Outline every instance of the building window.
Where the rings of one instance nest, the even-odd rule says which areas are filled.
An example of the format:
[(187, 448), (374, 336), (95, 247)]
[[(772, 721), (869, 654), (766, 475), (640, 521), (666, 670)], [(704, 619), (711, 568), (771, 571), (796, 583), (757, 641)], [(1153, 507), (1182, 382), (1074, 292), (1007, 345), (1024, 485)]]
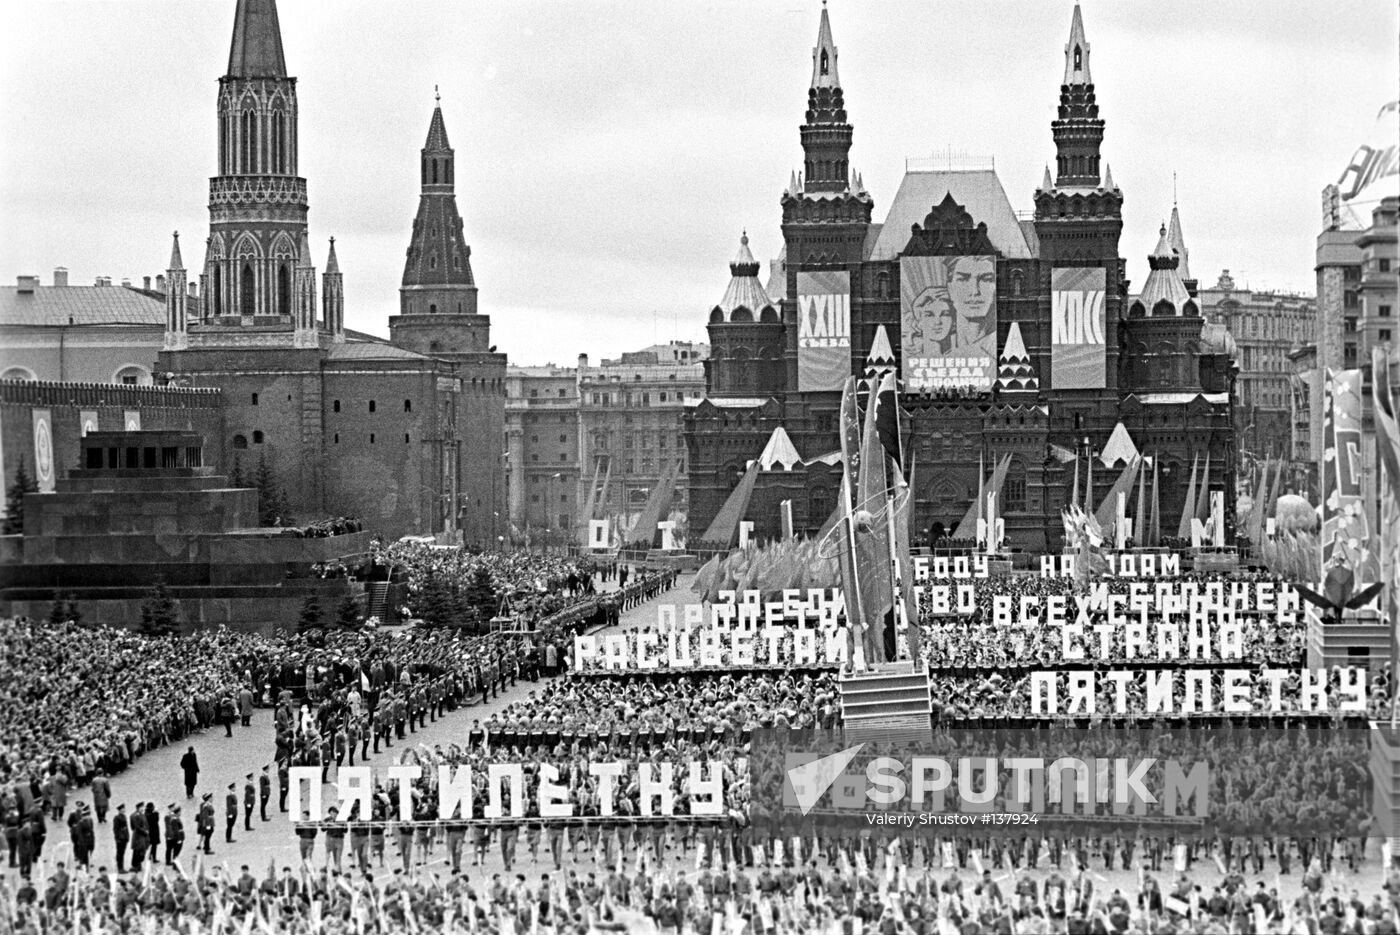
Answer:
[(376, 438), (375, 434), (371, 433), (369, 437), (369, 444), (375, 444)]
[(1378, 317), (1386, 318), (1392, 316), (1392, 306), (1383, 304), (1378, 306)]
[(530, 396), (533, 398), (538, 398), (538, 390), (533, 388), (530, 392)]
[(536, 452), (535, 454), (531, 454), (531, 462), (539, 462), (539, 456)]
[(535, 503), (539, 503), (539, 494), (533, 494), (531, 497), (531, 502)]
[(255, 406), (259, 405), (259, 394), (255, 392), (251, 394), (251, 405)]
[(559, 441), (562, 443), (567, 443), (567, 436), (562, 433), (559, 437)]
[(410, 435), (407, 433), (405, 433), (404, 438), (404, 443), (406, 444), (410, 444)]
[(372, 413), (376, 412), (376, 401), (371, 399), (368, 403), (368, 412)]
[(1387, 342), (1391, 340), (1391, 329), (1379, 329), (1378, 336), (1379, 340), (1383, 342)]
[(264, 444), (264, 433), (260, 430), (255, 430), (252, 434), (254, 444)]
[(334, 433), (333, 438), (334, 444), (338, 444), (339, 442), (339, 437), (338, 433)]
[(338, 413), (341, 411), (341, 401), (337, 399), (333, 401), (333, 412)]
[(531, 442), (534, 443), (538, 443), (539, 439), (539, 435), (532, 435), (531, 438)]
[(404, 407), (404, 412), (412, 412), (412, 403), (411, 399), (405, 399), (403, 409)]
[(1379, 258), (1378, 263), (1380, 272), (1389, 272), (1391, 268), (1391, 260), (1388, 258)]
[(232, 446), (235, 450), (246, 450), (248, 447), (248, 442), (246, 437), (241, 434), (237, 434), (233, 437)]

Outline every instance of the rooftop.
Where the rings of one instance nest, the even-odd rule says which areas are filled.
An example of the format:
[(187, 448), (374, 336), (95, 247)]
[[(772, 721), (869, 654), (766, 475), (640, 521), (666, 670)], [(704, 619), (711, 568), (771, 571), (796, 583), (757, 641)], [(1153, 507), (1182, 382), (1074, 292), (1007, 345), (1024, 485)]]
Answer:
[(155, 295), (127, 286), (45, 286), (32, 283), (28, 286), (0, 288), (0, 326), (145, 326), (163, 329), (165, 324), (165, 301)]
[(996, 172), (990, 169), (921, 169), (910, 162), (868, 258), (872, 260), (890, 260), (902, 253), (910, 239), (913, 225), (922, 224), (931, 210), (949, 195), (967, 210), (975, 223), (985, 223), (991, 243), (1007, 258), (1020, 259), (1032, 258), (1033, 252)]

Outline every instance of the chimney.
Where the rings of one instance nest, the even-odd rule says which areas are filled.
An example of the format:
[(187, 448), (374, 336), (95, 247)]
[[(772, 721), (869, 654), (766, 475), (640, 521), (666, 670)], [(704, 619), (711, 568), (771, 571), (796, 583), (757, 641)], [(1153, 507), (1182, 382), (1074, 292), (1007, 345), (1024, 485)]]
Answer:
[(131, 287), (131, 282), (129, 278), (123, 278), (121, 281), (121, 285), (124, 287), (129, 288)]
[(589, 356), (585, 353), (578, 354), (578, 368), (582, 370), (587, 368), (589, 363)]
[(109, 287), (111, 284), (111, 279), (107, 276), (98, 276), (95, 281), (95, 286), (100, 287)]
[(54, 287), (68, 287), (68, 270), (63, 267), (58, 267), (54, 269), (53, 280)]
[(149, 292), (151, 288), (151, 276), (143, 276), (143, 290)]
[(39, 283), (39, 278), (35, 276), (21, 275), (17, 277), (17, 292), (24, 294), (30, 294), (34, 293)]
[(165, 293), (166, 289), (166, 282), (164, 274), (159, 274), (155, 277), (156, 287), (156, 292)]

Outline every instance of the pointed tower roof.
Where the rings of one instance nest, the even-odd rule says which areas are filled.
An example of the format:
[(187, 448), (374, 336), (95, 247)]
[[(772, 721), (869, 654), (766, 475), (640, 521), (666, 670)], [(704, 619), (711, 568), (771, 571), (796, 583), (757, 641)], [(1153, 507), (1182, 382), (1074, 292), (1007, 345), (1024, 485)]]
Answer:
[(1045, 168), (1040, 190), (1050, 192), (1053, 188), (1053, 181), (1047, 164)]
[[(420, 290), (410, 314), (451, 310), (465, 314), (476, 314), (475, 283), (470, 261), (471, 249), (466, 239), (454, 192), (453, 172), (456, 160), (448, 142), (441, 106), (436, 104), (430, 119), (430, 126), (422, 152), (420, 197), (401, 283), (401, 303), (406, 301), (402, 289)], [(461, 290), (467, 294), (425, 294), (422, 290)]]
[(1006, 342), (999, 359), (997, 386), (1003, 391), (1035, 391), (1039, 389), (1037, 378), (1024, 342), (1019, 323), (1014, 321), (1009, 328)]
[(275, 0), (238, 0), (227, 76), (246, 78), (265, 77), (286, 78), (286, 69)]
[(1164, 300), (1170, 303), (1176, 316), (1183, 314), (1183, 309), (1190, 297), (1179, 271), (1180, 258), (1172, 247), (1166, 226), (1161, 225), (1159, 235), (1159, 241), (1149, 257), (1150, 272), (1139, 298), (1147, 317), (1153, 316), (1155, 308)]
[(170, 270), (184, 270), (179, 243), (179, 235), (177, 230), (173, 234), (173, 240), (172, 251), (168, 268)]
[(1085, 35), (1080, 5), (1076, 3), (1073, 13), (1069, 40), (1065, 47), (1066, 62), (1063, 85), (1089, 85), (1093, 83), (1090, 72), (1090, 64), (1089, 57), (1090, 47)]
[(329, 238), (329, 248), (327, 261), (325, 270), (326, 274), (331, 275), (340, 273), (335, 247), (335, 239), (333, 236)]
[(299, 247), (299, 254), (296, 265), (299, 267), (312, 267), (311, 252), (308, 235), (304, 229), (301, 233)]
[(815, 89), (841, 87), (837, 70), (837, 50), (833, 40), (827, 8), (824, 1), (821, 15), (817, 43), (813, 51), (813, 70), (810, 88)]
[(1174, 204), (1172, 210), (1167, 235), (1170, 246), (1175, 252), (1179, 260), (1178, 269), (1180, 275), (1183, 280), (1190, 280), (1189, 263), (1189, 251), (1184, 242), (1178, 207)]
[(1105, 170), (1102, 188), (1109, 191), (1118, 190), (1114, 182), (1111, 173), (1111, 166), (1105, 161)]
[(730, 264), (731, 279), (722, 298), (716, 307), (723, 315), (725, 321), (729, 321), (736, 310), (742, 308), (747, 310), (756, 322), (764, 309), (772, 308), (772, 303), (758, 278), (760, 265), (754, 258), (749, 248), (746, 231), (742, 234), (738, 253)]
[(451, 150), (440, 105), (437, 105), (434, 110), (431, 120), (426, 142), (423, 148), (425, 153), (430, 152), (439, 152)]
[(758, 459), (758, 463), (761, 469), (767, 471), (774, 470), (776, 466), (785, 471), (790, 471), (794, 466), (802, 461), (784, 428), (780, 424), (774, 430)]
[(1121, 461), (1130, 462), (1139, 457), (1139, 452), (1122, 422), (1118, 422), (1115, 427), (1100, 457), (1101, 462), (1106, 467), (1112, 468)]
[(872, 374), (892, 370), (897, 366), (891, 343), (884, 325), (877, 326), (877, 328), (866, 363), (866, 374)]

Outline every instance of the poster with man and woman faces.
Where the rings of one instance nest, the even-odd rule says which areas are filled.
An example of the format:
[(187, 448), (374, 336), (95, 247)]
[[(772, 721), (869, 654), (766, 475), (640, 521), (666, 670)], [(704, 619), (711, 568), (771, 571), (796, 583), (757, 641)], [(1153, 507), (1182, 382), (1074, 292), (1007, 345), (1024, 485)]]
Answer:
[(996, 265), (994, 256), (915, 256), (901, 258), (901, 325), (902, 377), (909, 391), (948, 389), (989, 390), (996, 375)]

